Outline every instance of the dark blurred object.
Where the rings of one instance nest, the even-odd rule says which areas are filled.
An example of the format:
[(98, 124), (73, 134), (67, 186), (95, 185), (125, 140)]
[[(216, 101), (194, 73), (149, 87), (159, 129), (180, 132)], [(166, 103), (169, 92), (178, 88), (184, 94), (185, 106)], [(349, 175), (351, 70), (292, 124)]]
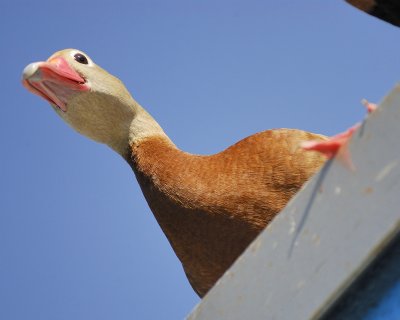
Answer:
[(361, 10), (367, 12), (367, 13), (394, 25), (400, 27), (400, 0), (347, 0), (345, 1)]

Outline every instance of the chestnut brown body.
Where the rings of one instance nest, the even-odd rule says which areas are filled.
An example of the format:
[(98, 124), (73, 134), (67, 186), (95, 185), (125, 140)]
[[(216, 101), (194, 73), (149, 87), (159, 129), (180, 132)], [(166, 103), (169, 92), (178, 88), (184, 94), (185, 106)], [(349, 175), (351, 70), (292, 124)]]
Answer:
[(203, 296), (268, 223), (279, 213), (289, 200), (326, 160), (316, 153), (303, 151), (299, 147), (300, 141), (323, 138), (320, 136), (297, 130), (281, 129), (261, 132), (239, 142), (220, 153), (209, 156), (192, 155), (179, 150), (167, 139), (161, 136), (152, 137), (132, 145), (132, 157), (130, 161), (147, 202), (181, 262), (192, 286), (199, 295)]

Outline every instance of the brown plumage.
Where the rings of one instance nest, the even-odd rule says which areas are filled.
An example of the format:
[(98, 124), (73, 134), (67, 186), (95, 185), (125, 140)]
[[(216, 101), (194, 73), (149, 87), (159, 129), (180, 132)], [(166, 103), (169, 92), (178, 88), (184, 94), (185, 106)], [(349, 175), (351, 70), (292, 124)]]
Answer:
[(47, 62), (33, 63), (24, 69), (24, 85), (31, 91), (47, 99), (59, 115), (77, 131), (97, 141), (105, 143), (123, 156), (132, 167), (147, 201), (151, 209), (181, 262), (192, 287), (202, 297), (259, 233), (282, 209), (303, 184), (318, 170), (325, 160), (321, 155), (300, 149), (300, 142), (307, 140), (322, 140), (326, 137), (298, 130), (284, 129), (264, 131), (244, 139), (218, 154), (207, 156), (193, 155), (179, 150), (171, 141), (153, 118), (133, 99), (120, 81), (96, 65), (80, 51), (70, 49), (55, 53)]
[(299, 149), (299, 142), (322, 137), (298, 130), (281, 129), (261, 132), (239, 142), (220, 153), (210, 156), (193, 155), (180, 151), (168, 140), (162, 137), (152, 137), (132, 146), (132, 167), (148, 203), (157, 220), (182, 263), (191, 285), (201, 297), (205, 294), (248, 245), (285, 205), (288, 201), (322, 164), (325, 160), (315, 153), (307, 153)]

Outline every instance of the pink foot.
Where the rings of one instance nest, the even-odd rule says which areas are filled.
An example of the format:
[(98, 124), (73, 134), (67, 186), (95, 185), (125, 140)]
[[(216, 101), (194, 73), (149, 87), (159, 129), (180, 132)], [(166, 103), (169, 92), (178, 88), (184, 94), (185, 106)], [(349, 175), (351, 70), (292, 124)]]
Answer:
[(368, 113), (371, 113), (376, 110), (378, 106), (376, 105), (378, 104), (371, 103), (367, 100), (366, 99), (362, 99), (361, 103), (364, 105), (367, 110)]
[[(360, 124), (356, 124), (344, 132), (336, 135), (324, 141), (306, 141), (301, 144), (301, 147), (306, 150), (310, 150), (319, 152), (326, 156), (329, 160), (337, 155), (337, 158), (343, 162), (345, 166), (353, 170), (355, 169), (353, 164), (351, 160), (350, 154), (348, 148), (348, 142), (354, 131), (359, 128)], [(366, 108), (368, 113), (375, 111), (377, 107), (377, 105), (369, 102), (363, 98), (362, 103)]]
[(311, 150), (319, 152), (326, 156), (329, 159), (334, 157), (338, 152), (341, 147), (346, 144), (353, 133), (359, 126), (359, 123), (344, 132), (336, 135), (324, 141), (304, 141), (301, 145), (302, 148), (306, 150)]
[(356, 170), (351, 160), (351, 157), (348, 148), (348, 142), (350, 138), (354, 132), (361, 124), (357, 124), (342, 133), (340, 133), (324, 141), (304, 141), (301, 145), (302, 148), (308, 151), (316, 151), (321, 153), (330, 159), (336, 156), (345, 166), (351, 170)]

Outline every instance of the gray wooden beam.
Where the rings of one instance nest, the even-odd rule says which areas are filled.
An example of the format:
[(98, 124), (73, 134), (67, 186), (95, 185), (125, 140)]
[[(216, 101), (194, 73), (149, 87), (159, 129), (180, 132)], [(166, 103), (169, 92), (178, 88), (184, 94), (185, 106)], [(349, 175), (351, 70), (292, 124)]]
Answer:
[(400, 233), (400, 86), (397, 86), (383, 101), (378, 109), (368, 117), (353, 136), (349, 145), (349, 150), (355, 170), (351, 170), (337, 160), (329, 161), (303, 188), (225, 274), (188, 317), (191, 320), (214, 319), (277, 319), (281, 320), (306, 319), (319, 319), (330, 313), (339, 300), (376, 259)]

